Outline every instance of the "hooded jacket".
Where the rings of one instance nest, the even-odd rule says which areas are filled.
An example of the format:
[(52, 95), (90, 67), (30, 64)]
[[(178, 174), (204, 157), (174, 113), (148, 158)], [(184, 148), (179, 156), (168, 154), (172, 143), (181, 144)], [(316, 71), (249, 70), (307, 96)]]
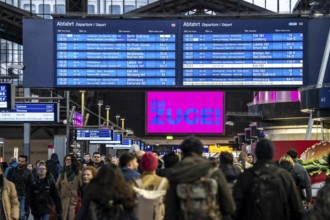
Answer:
[[(183, 158), (183, 160), (171, 169), (171, 174), (169, 175), (170, 187), (166, 194), (165, 209), (165, 220), (176, 220), (180, 219), (180, 212), (177, 210), (180, 210), (180, 201), (176, 194), (176, 187), (178, 183), (187, 183), (195, 181), (206, 175), (210, 169), (214, 167), (213, 163), (199, 156), (190, 156)], [(217, 180), (218, 184), (218, 201), (222, 215), (230, 215), (234, 213), (235, 207), (234, 201), (231, 195), (228, 187), (227, 182), (221, 170), (218, 170), (213, 173), (211, 177)]]

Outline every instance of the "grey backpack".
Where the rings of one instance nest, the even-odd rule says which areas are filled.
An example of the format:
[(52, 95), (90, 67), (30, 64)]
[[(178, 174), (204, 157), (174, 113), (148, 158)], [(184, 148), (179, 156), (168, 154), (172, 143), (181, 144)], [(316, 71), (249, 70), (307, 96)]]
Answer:
[(189, 183), (179, 183), (176, 187), (176, 193), (180, 200), (181, 217), (186, 220), (199, 220), (201, 219), (206, 220), (217, 220), (221, 219), (221, 215), (219, 207), (217, 200), (218, 190), (218, 183), (215, 179), (211, 178), (212, 174), (217, 170), (213, 168), (208, 171), (207, 176), (203, 176), (199, 179), (193, 182)]

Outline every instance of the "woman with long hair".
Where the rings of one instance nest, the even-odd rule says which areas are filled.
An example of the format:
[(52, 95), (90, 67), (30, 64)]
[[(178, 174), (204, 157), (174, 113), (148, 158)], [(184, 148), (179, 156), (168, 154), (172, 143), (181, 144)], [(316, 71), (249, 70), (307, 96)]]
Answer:
[(82, 184), (78, 191), (78, 195), (77, 202), (75, 210), (75, 220), (81, 207), (82, 201), (83, 199), (87, 188), (92, 179), (95, 178), (96, 174), (97, 174), (97, 170), (95, 167), (91, 166), (85, 166), (82, 170)]
[(104, 166), (100, 168), (95, 178), (91, 182), (88, 187), (84, 196), (83, 203), (78, 215), (78, 220), (105, 220), (109, 219), (114, 220), (133, 220), (137, 219), (134, 217), (133, 210), (136, 204), (135, 199), (135, 194), (132, 188), (126, 183), (123, 175), (120, 169), (116, 165), (110, 164)]
[(63, 220), (73, 220), (75, 216), (75, 208), (77, 200), (77, 194), (78, 190), (81, 185), (81, 174), (79, 170), (79, 163), (75, 156), (70, 154), (64, 157), (63, 166), (59, 176), (56, 184), (61, 193), (62, 210), (62, 214)]

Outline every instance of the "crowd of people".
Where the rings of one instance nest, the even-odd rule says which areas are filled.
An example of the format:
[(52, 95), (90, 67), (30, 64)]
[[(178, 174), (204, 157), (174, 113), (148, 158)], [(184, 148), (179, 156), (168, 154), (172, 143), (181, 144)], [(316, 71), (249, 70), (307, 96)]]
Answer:
[[(247, 154), (243, 151), (236, 159), (231, 152), (222, 152), (218, 158), (203, 158), (204, 146), (200, 139), (194, 136), (189, 136), (183, 140), (180, 146), (182, 156), (172, 152), (161, 157), (154, 152), (144, 152), (136, 146), (132, 146), (131, 151), (122, 153), (119, 158), (103, 158), (99, 152), (95, 152), (91, 155), (87, 154), (80, 160), (73, 154), (66, 155), (61, 166), (57, 154), (53, 153), (48, 161), (38, 160), (35, 167), (28, 162), (27, 156), (21, 155), (17, 158), (11, 158), (8, 166), (3, 162), (0, 171), (0, 220), (27, 220), (31, 214), (35, 220), (55, 219), (60, 220), (101, 220), (105, 219), (132, 220), (182, 220), (220, 219), (225, 220), (317, 220), (330, 219), (330, 178), (319, 192), (313, 208), (308, 210), (303, 207), (311, 207), (312, 196), (310, 179), (305, 169), (297, 161), (297, 152), (291, 149), (277, 161), (273, 161), (274, 153), (274, 147), (271, 141), (267, 139), (260, 139), (256, 145), (254, 154)], [(328, 160), (330, 167), (330, 153)]]

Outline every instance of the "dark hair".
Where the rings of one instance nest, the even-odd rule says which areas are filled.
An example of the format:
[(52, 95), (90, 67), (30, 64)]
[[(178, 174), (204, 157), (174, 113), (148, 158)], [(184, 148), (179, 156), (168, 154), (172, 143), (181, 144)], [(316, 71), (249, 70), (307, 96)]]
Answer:
[(128, 152), (126, 152), (122, 154), (119, 159), (119, 166), (122, 167), (126, 167), (128, 163), (136, 158), (136, 156)]
[(8, 163), (4, 161), (5, 162), (2, 162), (0, 163), (2, 171), (4, 172), (8, 166)]
[(253, 159), (253, 164), (255, 161), (255, 159), (253, 154), (252, 153), (248, 153), (247, 156), (249, 157), (250, 155)]
[(95, 152), (94, 151), (93, 156), (96, 154), (102, 155), (101, 154), (100, 152)]
[(202, 155), (202, 154), (204, 150), (204, 146), (200, 139), (198, 137), (194, 136), (187, 136), (183, 141), (180, 146), (180, 148), (184, 156), (190, 156), (194, 154)]
[(70, 157), (72, 165), (72, 167), (76, 175), (80, 174), (79, 173), (80, 165), (76, 157), (72, 154), (70, 154), (66, 155), (63, 159), (63, 163), (64, 165), (62, 169), (61, 173), (64, 172), (65, 163), (65, 159), (68, 157)]
[(295, 149), (291, 149), (287, 151), (287, 153), (292, 159), (296, 159), (298, 155), (297, 151)]
[(165, 167), (166, 168), (170, 168), (177, 164), (179, 161), (179, 156), (174, 153), (175, 152), (169, 152), (171, 153), (166, 153), (168, 154), (164, 155), (163, 159)]
[(272, 160), (274, 156), (274, 147), (271, 141), (267, 139), (261, 139), (256, 145), (255, 153), (257, 158), (257, 160)]
[(28, 157), (25, 155), (19, 155), (18, 158), (24, 158), (26, 163), (28, 161)]
[(113, 200), (115, 204), (120, 204), (124, 206), (124, 209), (131, 210), (135, 207), (136, 203), (135, 202), (135, 194), (133, 190), (126, 182), (123, 175), (121, 170), (116, 166), (112, 164), (104, 165), (104, 166), (100, 168), (96, 176), (91, 181), (85, 195), (83, 202), (89, 205), (91, 201), (99, 202), (97, 203), (101, 204), (105, 204), (109, 202), (109, 200)]
[(233, 165), (234, 159), (233, 154), (229, 152), (221, 152), (220, 157), (219, 155), (220, 164), (226, 165), (229, 164)]

